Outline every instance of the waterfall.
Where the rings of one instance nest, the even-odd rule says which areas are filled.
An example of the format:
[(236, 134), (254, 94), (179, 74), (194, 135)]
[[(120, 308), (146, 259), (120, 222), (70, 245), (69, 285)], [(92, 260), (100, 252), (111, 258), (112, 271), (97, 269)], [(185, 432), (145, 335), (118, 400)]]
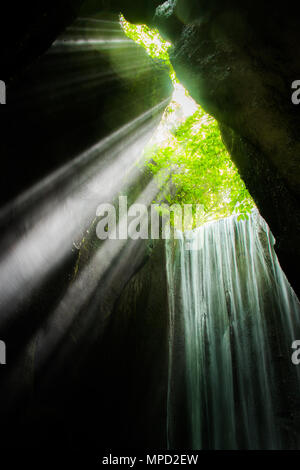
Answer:
[(299, 368), (291, 363), (292, 341), (300, 339), (299, 318), (300, 309), (298, 300), (281, 269), (274, 250), (274, 238), (263, 218), (255, 210), (248, 220), (239, 221), (234, 216), (207, 224), (191, 232), (178, 233), (178, 239), (166, 240), (169, 310), (169, 373), (167, 415), (167, 430), (169, 447), (189, 447), (195, 449), (270, 449), (293, 448), (299, 444), (299, 429), (295, 423), (295, 410), (299, 412), (300, 381)]

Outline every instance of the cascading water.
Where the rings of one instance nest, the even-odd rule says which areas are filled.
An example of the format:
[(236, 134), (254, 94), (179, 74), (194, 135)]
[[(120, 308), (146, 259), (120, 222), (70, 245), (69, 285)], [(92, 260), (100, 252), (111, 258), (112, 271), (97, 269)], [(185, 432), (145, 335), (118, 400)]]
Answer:
[(169, 447), (190, 447), (197, 449), (267, 449), (295, 448), (299, 445), (299, 429), (296, 424), (300, 414), (300, 366), (293, 365), (291, 360), (293, 340), (300, 339), (300, 309), (298, 301), (279, 265), (273, 246), (275, 241), (267, 225), (257, 212), (253, 212), (247, 221), (238, 221), (236, 216), (207, 224), (191, 232), (178, 233), (179, 239), (166, 241), (170, 317), (168, 411), (167, 427)]

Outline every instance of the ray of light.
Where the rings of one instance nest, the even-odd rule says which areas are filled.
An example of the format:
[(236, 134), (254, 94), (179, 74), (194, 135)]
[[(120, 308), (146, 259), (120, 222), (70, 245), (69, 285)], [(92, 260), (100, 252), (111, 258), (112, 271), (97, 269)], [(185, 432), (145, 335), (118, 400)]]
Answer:
[[(17, 307), (53, 270), (64, 258), (70, 247), (70, 240), (78, 240), (78, 234), (83, 232), (95, 216), (95, 208), (99, 203), (111, 200), (117, 193), (128, 168), (138, 159), (144, 146), (146, 140), (151, 137), (153, 130), (153, 109), (161, 109), (166, 105), (166, 100), (127, 125), (113, 135), (102, 141), (41, 183), (18, 199), (2, 212), (2, 217), (7, 213), (11, 213), (13, 206), (20, 216), (22, 225), (22, 209), (32, 205), (33, 201), (44, 199), (43, 203), (31, 213), (27, 211), (26, 218), (27, 227), (21, 236), (9, 234), (10, 245), (1, 250), (0, 263), (0, 299), (1, 323), (6, 320), (12, 311), (16, 311)], [(72, 175), (71, 181), (63, 189), (60, 195), (54, 192), (58, 182)], [(87, 171), (78, 172), (79, 168), (83, 170), (85, 163), (93, 159), (97, 159), (95, 165), (87, 165)], [(106, 148), (106, 154), (103, 162), (99, 164), (97, 158)], [(52, 193), (52, 197), (45, 197), (47, 189)]]
[[(79, 72), (72, 75), (71, 77), (62, 79), (56, 82), (49, 82), (39, 85), (33, 89), (24, 91), (21, 98), (23, 103), (26, 99), (29, 100), (34, 94), (35, 96), (51, 92), (55, 92), (56, 100), (58, 96), (64, 96), (73, 93), (75, 93), (78, 88), (82, 91), (82, 88), (95, 90), (95, 94), (98, 91), (101, 95), (102, 91), (100, 87), (107, 83), (112, 83), (115, 81), (119, 80), (119, 78), (115, 71), (110, 70), (105, 72), (92, 72), (83, 74)], [(130, 78), (138, 73), (140, 74), (149, 71), (154, 67), (150, 64), (144, 65), (131, 63), (126, 67), (122, 67), (121, 72), (123, 78)], [(86, 97), (82, 97), (82, 99), (86, 99)]]
[(120, 25), (119, 21), (114, 21), (101, 19), (97, 18), (85, 17), (79, 17), (78, 20), (81, 21), (85, 21), (93, 23), (105, 25), (106, 24)]
[[(119, 255), (127, 244), (129, 247), (129, 256), (134, 254), (138, 240), (119, 239), (115, 240), (107, 239), (103, 243), (90, 262), (78, 276), (78, 277), (69, 287), (65, 295), (45, 325), (42, 326), (38, 334), (41, 347), (38, 357), (38, 362), (37, 367), (44, 365), (48, 358), (58, 345), (63, 337), (70, 328), (81, 309), (89, 300), (93, 295), (102, 279), (113, 264), (116, 264), (116, 269), (118, 270)], [(142, 204), (149, 207), (159, 191), (157, 183), (152, 180), (140, 195), (135, 202), (137, 204)], [(85, 315), (85, 323), (87, 329), (91, 324), (92, 320), (89, 316), (87, 311)], [(84, 336), (84, 329), (80, 332)], [(121, 220), (118, 226), (124, 222)], [(103, 319), (98, 319), (98, 321), (103, 321)]]
[[(74, 345), (67, 342), (62, 345), (63, 340), (70, 330), (83, 308), (85, 311), (83, 324), (81, 324), (79, 340), (87, 334), (94, 323), (97, 315), (97, 326), (94, 330), (98, 330), (105, 321), (105, 318), (99, 318), (99, 308), (103, 311), (103, 304), (111, 292), (107, 292), (104, 299), (100, 291), (100, 299), (97, 293), (102, 282), (108, 281), (109, 285), (115, 285), (116, 275), (120, 283), (120, 271), (124, 271), (127, 280), (128, 263), (132, 263), (132, 258), (136, 258), (139, 245), (145, 241), (128, 239), (122, 240), (112, 240), (108, 239), (103, 242), (90, 261), (69, 286), (64, 296), (58, 303), (51, 315), (39, 328), (28, 342), (15, 367), (10, 371), (7, 383), (14, 382), (19, 369), (22, 365), (22, 358), (38, 349), (38, 353), (35, 354), (35, 370), (37, 374), (43, 367), (47, 366), (47, 376), (46, 380), (50, 380), (53, 373), (49, 359), (53, 353), (59, 349), (59, 362), (55, 361), (54, 374), (59, 368), (66, 357), (72, 354)], [(149, 206), (160, 190), (157, 183), (151, 180), (134, 203)], [(15, 406), (15, 402), (22, 394), (23, 390), (21, 384), (16, 391), (15, 395), (10, 397), (9, 406)], [(135, 174), (135, 182), (139, 180), (139, 175)], [(108, 275), (108, 271), (112, 268), (113, 272)]]
[(98, 28), (89, 26), (81, 25), (83, 26), (78, 25), (80, 26), (72, 26), (67, 28), (67, 31), (70, 32), (81, 32), (79, 33), (86, 32), (91, 32), (102, 33), (106, 32), (111, 33), (120, 33), (120, 29), (121, 28), (117, 27), (113, 29), (103, 28)]
[[(103, 139), (68, 163), (63, 166), (48, 176), (24, 193), (16, 198), (10, 203), (0, 210), (0, 219), (7, 217), (11, 211), (18, 214), (18, 208), (24, 211), (26, 205), (32, 204), (39, 200), (46, 191), (52, 190), (55, 186), (69, 178), (73, 177), (78, 171), (83, 171), (85, 166), (89, 164), (93, 160), (98, 157), (100, 153), (103, 153), (110, 149), (110, 147), (120, 142), (122, 143), (122, 139), (130, 134), (157, 115), (164, 109), (170, 99), (167, 98), (120, 128), (108, 136)], [(75, 184), (78, 185), (78, 179)]]
[(132, 46), (136, 47), (135, 43), (131, 40), (123, 39), (115, 39), (109, 38), (111, 39), (63, 39), (55, 41), (52, 47), (63, 47), (63, 48), (67, 47), (74, 48), (74, 47), (82, 49), (89, 49), (89, 46), (102, 46), (105, 48), (111, 48), (123, 46), (126, 47), (132, 47)]

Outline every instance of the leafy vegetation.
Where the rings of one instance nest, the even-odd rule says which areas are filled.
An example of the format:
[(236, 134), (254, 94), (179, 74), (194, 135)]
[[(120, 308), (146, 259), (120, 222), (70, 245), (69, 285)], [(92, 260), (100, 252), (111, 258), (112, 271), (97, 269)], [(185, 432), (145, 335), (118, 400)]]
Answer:
[(171, 46), (170, 42), (163, 40), (159, 33), (157, 29), (151, 29), (145, 25), (135, 25), (131, 24), (125, 20), (125, 19), (121, 14), (120, 21), (126, 35), (133, 40), (138, 44), (145, 48), (147, 52), (152, 58), (156, 59), (160, 59), (165, 62), (168, 67), (170, 72), (170, 76), (173, 82), (177, 81), (175, 73), (169, 57), (168, 50)]
[[(203, 210), (194, 221), (196, 225), (218, 218), (226, 217), (237, 212), (242, 218), (254, 208), (254, 203), (227, 152), (222, 142), (219, 130), (216, 121), (208, 115), (199, 107), (197, 111), (182, 124), (172, 132), (166, 141), (149, 148), (146, 153), (148, 167), (163, 187), (163, 179), (169, 183), (164, 186), (164, 194), (159, 196), (160, 200), (165, 200), (170, 204), (185, 204), (202, 205)], [(170, 172), (171, 177), (166, 176)]]
[[(245, 218), (254, 207), (254, 203), (245, 186), (222, 141), (217, 122), (200, 107), (195, 105), (196, 111), (182, 122), (183, 113), (177, 112), (181, 105), (174, 98), (165, 113), (158, 133), (163, 134), (163, 138), (154, 138), (145, 153), (147, 166), (156, 179), (160, 187), (164, 188), (158, 197), (156, 202), (160, 202), (163, 212), (163, 202), (170, 204), (189, 204), (202, 206), (203, 210), (199, 212), (194, 211), (194, 221), (193, 226), (197, 226), (208, 221), (229, 216), (238, 213), (240, 218)], [(164, 60), (169, 67), (171, 76), (176, 90), (177, 80), (169, 58), (168, 51), (170, 44), (162, 40), (158, 32), (147, 27), (131, 25), (121, 18), (122, 25), (127, 35), (145, 48), (152, 57)]]

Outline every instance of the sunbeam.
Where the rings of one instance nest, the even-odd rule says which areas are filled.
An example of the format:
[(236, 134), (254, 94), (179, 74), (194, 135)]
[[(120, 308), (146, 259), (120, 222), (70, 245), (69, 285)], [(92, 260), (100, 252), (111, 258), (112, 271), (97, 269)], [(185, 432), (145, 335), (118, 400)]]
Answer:
[[(49, 357), (60, 343), (65, 334), (67, 333), (82, 307), (88, 303), (92, 296), (94, 296), (92, 312), (93, 313), (97, 304), (96, 297), (96, 289), (100, 284), (103, 277), (114, 264), (117, 271), (120, 272), (118, 264), (120, 260), (119, 256), (122, 251), (128, 245), (127, 257), (134, 256), (137, 250), (137, 246), (141, 240), (118, 239), (114, 240), (107, 239), (103, 243), (90, 262), (70, 286), (68, 290), (56, 309), (51, 315), (46, 324), (42, 326), (38, 334), (41, 347), (38, 362), (39, 367), (43, 366)], [(134, 204), (142, 204), (148, 208), (159, 191), (156, 183), (152, 180), (136, 200)], [(90, 328), (94, 320), (94, 316), (89, 314), (87, 309), (85, 317), (85, 328), (82, 328), (81, 334), (84, 335), (86, 329)], [(118, 229), (125, 222), (121, 220), (118, 225)], [(97, 322), (103, 322), (105, 319), (98, 318)]]
[[(80, 238), (95, 215), (96, 208), (99, 203), (113, 200), (117, 193), (127, 172), (138, 159), (145, 143), (151, 137), (155, 123), (152, 119), (153, 115), (163, 109), (167, 101), (165, 100), (105, 139), (64, 167), (9, 205), (1, 214), (2, 219), (11, 213), (18, 214), (21, 219), (16, 222), (23, 225), (22, 212), (26, 213), (26, 223), (27, 227), (20, 237), (9, 233), (10, 246), (0, 257), (0, 296), (1, 324), (8, 318), (12, 311), (17, 307), (24, 297), (29, 296), (33, 289), (38, 287), (42, 281), (64, 258), (70, 248), (70, 241), (74, 242)], [(46, 201), (38, 208), (34, 207), (32, 213), (28, 212), (29, 208), (41, 199)], [(62, 194), (55, 192), (63, 184)], [(53, 197), (48, 197), (51, 192)], [(67, 178), (71, 179), (68, 184)]]

